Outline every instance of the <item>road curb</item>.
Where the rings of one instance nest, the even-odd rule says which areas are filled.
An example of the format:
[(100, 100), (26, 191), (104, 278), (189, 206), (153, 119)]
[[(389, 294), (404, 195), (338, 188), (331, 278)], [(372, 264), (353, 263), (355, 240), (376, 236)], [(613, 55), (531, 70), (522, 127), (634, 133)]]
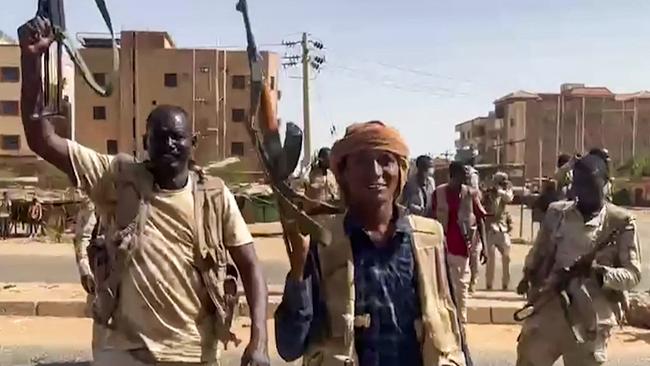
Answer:
[[(81, 318), (88, 317), (86, 306), (86, 302), (82, 300), (62, 300), (58, 301), (4, 301), (0, 302), (0, 316), (35, 316), (50, 317), (73, 318)], [(478, 305), (474, 306), (470, 305), (467, 309), (468, 324), (517, 324), (513, 318), (513, 314), (519, 307), (514, 304), (500, 304), (498, 305), (486, 306)], [(277, 296), (270, 296), (267, 308), (267, 319), (272, 318), (281, 301), (281, 297)], [(250, 317), (250, 311), (246, 300), (242, 299), (237, 308), (237, 316), (242, 317)]]

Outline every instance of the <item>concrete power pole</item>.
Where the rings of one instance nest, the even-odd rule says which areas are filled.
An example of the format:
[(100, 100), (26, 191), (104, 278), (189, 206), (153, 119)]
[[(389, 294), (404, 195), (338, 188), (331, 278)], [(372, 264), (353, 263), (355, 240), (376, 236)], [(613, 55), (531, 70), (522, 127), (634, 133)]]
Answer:
[(303, 133), (304, 137), (303, 158), (303, 168), (308, 168), (311, 162), (312, 147), (311, 144), (311, 132), (310, 103), (309, 96), (310, 68), (313, 68), (316, 72), (320, 72), (320, 68), (325, 61), (324, 56), (316, 55), (312, 56), (312, 52), (318, 53), (319, 51), (323, 50), (324, 46), (322, 42), (309, 39), (309, 34), (303, 31), (301, 40), (297, 41), (283, 41), (283, 44), (289, 48), (296, 46), (300, 46), (301, 50), (300, 55), (287, 55), (283, 57), (284, 61), (282, 65), (286, 68), (300, 65), (302, 69), (303, 108)]
[(309, 74), (310, 60), (307, 33), (303, 33), (301, 42), (302, 50), (302, 74), (303, 86), (302, 84), (303, 92), (303, 126), (304, 140), (303, 163), (305, 169), (311, 164), (311, 155), (312, 151), (311, 142), (310, 108), (309, 95)]

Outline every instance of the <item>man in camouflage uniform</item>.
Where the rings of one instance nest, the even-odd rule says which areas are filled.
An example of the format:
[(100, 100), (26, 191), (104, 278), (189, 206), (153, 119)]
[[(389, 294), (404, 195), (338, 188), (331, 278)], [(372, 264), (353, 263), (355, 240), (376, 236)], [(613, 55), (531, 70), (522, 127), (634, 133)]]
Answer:
[(494, 174), (492, 182), (493, 186), (485, 193), (485, 207), (488, 212), (486, 219), (487, 233), (487, 251), (486, 288), (490, 291), (493, 287), (493, 282), (495, 273), (496, 259), (496, 249), (500, 252), (502, 263), (502, 289), (507, 291), (510, 281), (510, 250), (511, 246), (510, 233), (511, 227), (508, 214), (506, 210), (508, 203), (512, 202), (514, 196), (510, 182), (506, 173), (498, 172)]
[[(524, 321), (518, 343), (518, 355), (517, 366), (551, 366), (562, 355), (565, 365), (577, 366), (600, 365), (606, 361), (606, 346), (612, 329), (621, 319), (625, 292), (638, 284), (641, 278), (638, 238), (634, 219), (629, 212), (606, 201), (603, 189), (609, 177), (608, 167), (602, 159), (593, 154), (576, 161), (573, 171), (573, 185), (577, 201), (559, 201), (550, 205), (535, 242), (525, 261), (524, 277), (532, 287), (528, 294), (534, 298), (535, 313)], [(549, 291), (540, 296), (538, 291), (545, 284), (554, 283), (564, 268), (573, 268), (576, 272), (571, 275), (565, 288), (570, 302), (562, 301), (559, 292)], [(521, 282), (518, 292), (525, 290), (526, 284)], [(594, 247), (600, 249), (593, 258)]]
[[(339, 199), (339, 192), (338, 185), (329, 165), (330, 153), (330, 148), (324, 147), (318, 151), (318, 159), (311, 167), (305, 187), (305, 195), (309, 198), (319, 201), (333, 204), (337, 204)], [(305, 206), (305, 211), (309, 212), (313, 207), (307, 202)]]

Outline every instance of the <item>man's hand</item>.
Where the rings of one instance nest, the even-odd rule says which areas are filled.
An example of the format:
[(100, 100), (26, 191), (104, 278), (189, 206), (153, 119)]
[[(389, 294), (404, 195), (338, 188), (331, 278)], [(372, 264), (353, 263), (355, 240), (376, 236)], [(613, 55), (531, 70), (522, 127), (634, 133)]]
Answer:
[(289, 255), (290, 265), (291, 267), (289, 275), (294, 281), (302, 281), (304, 273), (304, 269), (310, 246), (310, 241), (309, 237), (302, 234), (294, 221), (286, 223), (287, 233), (291, 246), (291, 251)]
[(88, 274), (90, 275), (82, 275), (81, 278), (81, 284), (85, 291), (89, 294), (94, 294), (95, 292), (95, 288), (96, 286), (94, 278), (92, 274)]
[(527, 294), (529, 290), (529, 283), (527, 279), (525, 278), (523, 278), (519, 283), (517, 286), (516, 290), (517, 294), (522, 295), (522, 296)]
[(23, 56), (39, 57), (48, 50), (55, 37), (49, 20), (41, 17), (35, 17), (18, 28), (18, 38)]
[(266, 366), (270, 365), (270, 361), (267, 348), (265, 342), (250, 342), (246, 348), (242, 356), (241, 362), (241, 366)]

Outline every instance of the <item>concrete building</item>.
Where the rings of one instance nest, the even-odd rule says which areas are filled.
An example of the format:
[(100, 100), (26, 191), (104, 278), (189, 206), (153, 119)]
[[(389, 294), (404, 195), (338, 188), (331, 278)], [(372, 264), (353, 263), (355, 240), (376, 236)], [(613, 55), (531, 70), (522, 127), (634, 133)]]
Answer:
[[(10, 164), (12, 160), (36, 159), (36, 155), (29, 148), (25, 139), (20, 109), (20, 49), (16, 41), (0, 31), (0, 162)], [(67, 56), (63, 61), (63, 71), (64, 79), (63, 96), (68, 98), (72, 102), (74, 83), (74, 68)], [(69, 128), (70, 121), (57, 120), (55, 124), (57, 131), (65, 135)]]
[[(76, 78), (75, 92), (76, 114), (75, 138), (80, 142), (99, 151), (113, 154), (120, 152), (135, 154), (142, 159), (146, 117), (156, 105), (168, 104), (180, 106), (188, 112), (193, 128), (198, 140), (194, 158), (200, 165), (232, 156), (239, 156), (245, 169), (257, 170), (258, 162), (246, 130), (246, 122), (250, 111), (249, 66), (246, 52), (215, 49), (188, 49), (176, 48), (172, 39), (166, 32), (123, 31), (120, 38), (120, 68), (118, 77), (111, 80), (114, 84), (114, 94), (106, 98), (96, 95), (80, 77)], [(103, 83), (111, 79), (112, 61), (112, 50), (107, 40), (86, 37), (81, 52), (97, 80)], [(275, 111), (280, 94), (277, 81), (280, 60), (277, 54), (262, 51), (265, 71), (272, 91), (272, 101)]]
[[(533, 93), (522, 91), (511, 93), (494, 101), (494, 126), (500, 126), (493, 130), (493, 135), (488, 137), (489, 127), (477, 130), (486, 132), (482, 135), (466, 135), (468, 121), (455, 126), (461, 134), (456, 142), (457, 147), (477, 146), (482, 157), (482, 162), (495, 163), (526, 164), (526, 177), (551, 176), (555, 169), (558, 154), (563, 153), (574, 154), (578, 152), (585, 152), (594, 147), (604, 147), (608, 149), (614, 165), (621, 165), (635, 157), (647, 156), (650, 151), (650, 91), (626, 94), (616, 94), (604, 87), (588, 87), (583, 84), (563, 84), (559, 93)], [(489, 126), (488, 120), (476, 119), (473, 122)]]

